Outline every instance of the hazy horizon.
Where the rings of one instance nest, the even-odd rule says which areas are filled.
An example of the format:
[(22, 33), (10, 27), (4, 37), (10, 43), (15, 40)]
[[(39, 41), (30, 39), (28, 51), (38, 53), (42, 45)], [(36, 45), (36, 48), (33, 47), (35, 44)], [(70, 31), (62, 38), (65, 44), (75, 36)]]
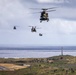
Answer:
[(0, 46), (0, 50), (63, 50), (61, 49), (66, 50), (76, 50), (76, 46)]

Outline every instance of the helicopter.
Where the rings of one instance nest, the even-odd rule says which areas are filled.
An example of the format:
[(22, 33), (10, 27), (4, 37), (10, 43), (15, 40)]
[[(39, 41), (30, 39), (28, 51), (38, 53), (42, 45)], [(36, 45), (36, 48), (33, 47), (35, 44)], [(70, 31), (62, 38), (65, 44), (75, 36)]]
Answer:
[(43, 34), (41, 33), (39, 33), (39, 36), (43, 36)]
[(33, 26), (32, 25), (31, 32), (36, 32), (36, 25), (35, 27)]
[[(41, 13), (40, 18), (40, 23), (43, 21), (47, 21), (48, 22), (49, 21), (49, 17), (48, 12), (57, 11), (55, 10), (50, 10), (55, 8), (57, 7), (53, 7), (51, 8), (45, 8), (39, 9), (43, 11), (39, 12), (34, 12), (37, 13)], [(33, 9), (37, 10), (39, 8), (30, 8)]]
[(28, 26), (31, 27), (31, 32), (37, 32), (37, 29), (41, 29), (41, 27), (33, 26)]
[[(37, 29), (41, 29), (42, 28), (38, 28), (35, 26), (28, 26), (31, 27), (31, 32), (37, 32)], [(43, 36), (43, 34), (41, 33), (39, 33), (39, 36)]]
[(16, 30), (16, 26), (14, 26), (13, 29)]
[(37, 32), (36, 27), (37, 26), (28, 26), (31, 27), (31, 32)]

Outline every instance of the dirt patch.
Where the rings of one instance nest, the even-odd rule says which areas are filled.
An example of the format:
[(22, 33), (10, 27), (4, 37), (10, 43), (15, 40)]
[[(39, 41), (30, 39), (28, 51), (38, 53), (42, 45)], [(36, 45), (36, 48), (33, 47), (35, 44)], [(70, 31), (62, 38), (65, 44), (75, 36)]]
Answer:
[(8, 70), (12, 71), (24, 68), (26, 68), (30, 65), (18, 66), (20, 65), (10, 64), (0, 63), (0, 70)]

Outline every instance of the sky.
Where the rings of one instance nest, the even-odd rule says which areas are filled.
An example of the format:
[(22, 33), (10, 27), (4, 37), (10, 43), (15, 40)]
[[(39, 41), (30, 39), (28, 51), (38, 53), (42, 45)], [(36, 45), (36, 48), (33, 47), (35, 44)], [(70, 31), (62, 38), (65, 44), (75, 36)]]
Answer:
[[(0, 0), (0, 46), (29, 46), (27, 45), (36, 46), (76, 46), (76, 0)], [(49, 12), (49, 17), (50, 21), (49, 22), (43, 21), (45, 22), (40, 23), (40, 13), (33, 13), (35, 12), (39, 12), (43, 11), (39, 9), (44, 8), (50, 8), (53, 7), (58, 7), (54, 9), (57, 10), (53, 12)], [(37, 27), (37, 31), (36, 33), (32, 33), (31, 31), (31, 27), (29, 26), (35, 26)], [(17, 28), (17, 30), (13, 30), (13, 26), (16, 26)], [(37, 10), (33, 10), (30, 8), (40, 8)], [(44, 36), (39, 36), (39, 33), (42, 33), (43, 35)]]

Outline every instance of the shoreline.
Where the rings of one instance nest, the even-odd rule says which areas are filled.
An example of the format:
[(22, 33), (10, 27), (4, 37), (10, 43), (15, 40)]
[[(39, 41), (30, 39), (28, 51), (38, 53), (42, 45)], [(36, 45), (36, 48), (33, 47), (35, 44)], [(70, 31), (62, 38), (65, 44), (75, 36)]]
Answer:
[[(53, 51), (47, 50), (6, 50), (8, 51), (4, 50), (0, 50), (0, 58), (45, 58), (54, 56), (58, 56), (61, 55), (61, 50), (58, 51), (56, 50), (57, 51), (53, 50), (55, 51), (51, 50)], [(76, 51), (74, 49), (73, 51), (71, 50), (72, 51), (68, 50), (68, 51), (63, 50), (63, 55), (69, 55), (76, 56)]]

